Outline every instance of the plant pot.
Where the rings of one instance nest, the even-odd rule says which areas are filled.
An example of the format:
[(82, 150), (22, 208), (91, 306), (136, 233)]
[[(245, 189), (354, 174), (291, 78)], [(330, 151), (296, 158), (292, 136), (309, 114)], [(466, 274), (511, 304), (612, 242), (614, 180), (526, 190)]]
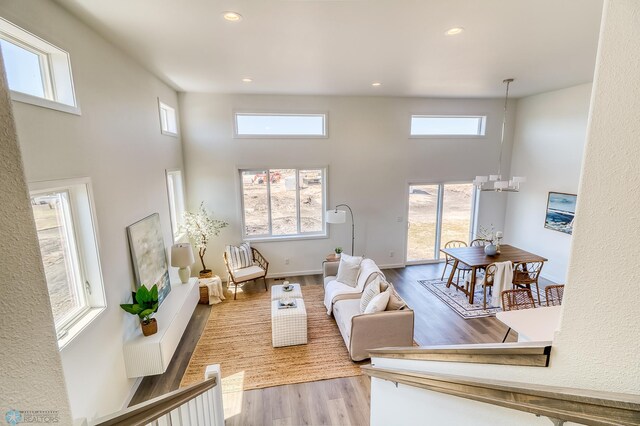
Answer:
[(141, 322), (141, 326), (142, 330), (144, 336), (149, 336), (157, 333), (157, 322), (155, 318), (153, 318), (147, 323)]
[(484, 251), (487, 256), (495, 256), (497, 253), (497, 246), (493, 244), (489, 244), (484, 246)]
[(199, 278), (212, 278), (213, 274), (212, 270), (208, 269), (204, 269), (199, 272)]

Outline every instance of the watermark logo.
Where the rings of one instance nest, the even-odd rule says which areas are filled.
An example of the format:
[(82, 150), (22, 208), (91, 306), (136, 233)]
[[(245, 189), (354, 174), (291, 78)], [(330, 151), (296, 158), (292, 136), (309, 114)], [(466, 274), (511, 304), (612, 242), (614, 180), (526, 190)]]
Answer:
[(35, 424), (33, 423), (42, 424), (59, 423), (59, 412), (54, 410), (45, 411), (47, 410), (21, 410), (11, 409), (5, 413), (5, 419), (8, 425), (15, 426), (22, 423)]
[(6, 412), (5, 418), (8, 424), (14, 426), (21, 422), (22, 422), (23, 418), (22, 414), (19, 410), (12, 409)]

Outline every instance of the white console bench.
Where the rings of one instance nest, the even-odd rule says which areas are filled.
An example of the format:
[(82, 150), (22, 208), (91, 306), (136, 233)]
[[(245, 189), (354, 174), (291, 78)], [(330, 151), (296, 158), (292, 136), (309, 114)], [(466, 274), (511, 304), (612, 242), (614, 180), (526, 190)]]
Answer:
[(199, 299), (198, 278), (190, 278), (188, 283), (184, 284), (178, 282), (172, 284), (172, 288), (168, 295), (163, 301), (158, 311), (154, 316), (158, 323), (158, 333), (145, 337), (139, 328), (124, 344), (124, 357), (127, 376), (133, 378), (164, 373), (168, 366), (194, 311)]

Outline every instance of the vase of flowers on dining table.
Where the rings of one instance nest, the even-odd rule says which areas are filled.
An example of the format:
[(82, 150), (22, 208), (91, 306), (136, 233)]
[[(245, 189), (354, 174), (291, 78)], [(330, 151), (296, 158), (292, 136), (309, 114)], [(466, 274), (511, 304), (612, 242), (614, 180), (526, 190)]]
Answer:
[(503, 237), (502, 231), (495, 231), (492, 225), (489, 229), (488, 229), (481, 226), (479, 232), (477, 233), (477, 237), (486, 241), (487, 242), (484, 246), (484, 251), (487, 256), (494, 256), (500, 253), (500, 243)]

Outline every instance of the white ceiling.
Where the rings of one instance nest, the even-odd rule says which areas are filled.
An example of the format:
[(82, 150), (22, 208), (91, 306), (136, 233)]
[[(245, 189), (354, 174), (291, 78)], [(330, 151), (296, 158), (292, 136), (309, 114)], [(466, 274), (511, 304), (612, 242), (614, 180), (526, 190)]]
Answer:
[[(518, 97), (592, 81), (603, 0), (225, 0), (56, 0), (179, 90), (192, 92), (470, 97), (502, 97), (504, 77), (516, 77), (511, 93)], [(222, 19), (222, 11), (238, 11), (244, 18), (233, 24)], [(455, 25), (466, 28), (460, 36), (446, 36), (444, 32)], [(383, 83), (378, 89), (370, 86), (375, 80)], [(242, 83), (244, 77), (252, 77), (253, 83)]]

